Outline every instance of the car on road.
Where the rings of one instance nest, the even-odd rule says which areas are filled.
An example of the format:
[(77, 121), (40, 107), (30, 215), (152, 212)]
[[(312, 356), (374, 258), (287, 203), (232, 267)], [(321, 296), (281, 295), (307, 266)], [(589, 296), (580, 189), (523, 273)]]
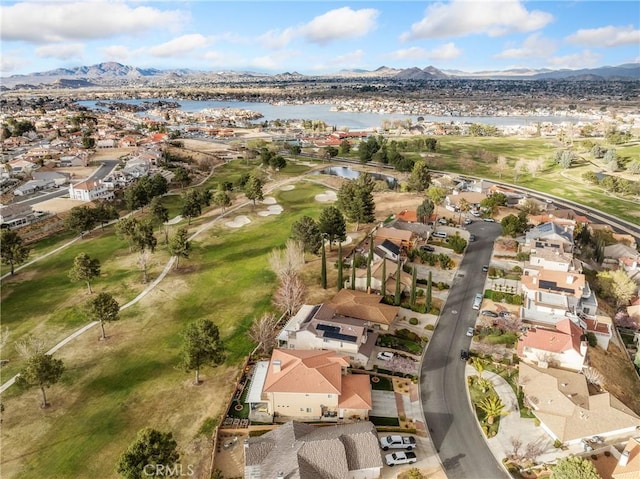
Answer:
[(415, 437), (411, 436), (393, 435), (388, 435), (380, 438), (380, 445), (383, 450), (394, 449), (404, 449), (411, 450), (416, 447), (416, 441)]
[(488, 222), (495, 222), (495, 220), (494, 219), (489, 217), (490, 218), (484, 218), (483, 221)]
[(435, 250), (435, 248), (431, 246), (427, 245), (422, 245), (418, 248), (421, 250), (429, 252), (434, 252)]
[(394, 355), (395, 354), (387, 351), (382, 351), (384, 352), (379, 352), (377, 355), (377, 359), (385, 361), (389, 361), (389, 360), (393, 359)]
[(480, 314), (483, 316), (493, 317), (494, 318), (498, 317), (498, 314), (493, 311), (489, 310), (482, 310)]
[(471, 337), (473, 337), (474, 333), (474, 329), (473, 327), (469, 327), (466, 332), (466, 336)]
[(472, 223), (473, 222), (472, 219), (468, 218), (467, 217), (464, 221), (464, 225), (468, 225)]
[(477, 293), (474, 298), (474, 303), (473, 301), (472, 309), (477, 310), (479, 310), (483, 300), (483, 294), (481, 293)]
[(483, 265), (482, 268), (482, 272), (488, 272), (489, 266), (487, 265)]
[(442, 232), (438, 231), (432, 234), (432, 237), (436, 238), (445, 239), (449, 236), (448, 235), (446, 232)]
[(476, 236), (473, 234), (471, 234), (469, 238), (470, 243), (471, 242), (474, 242), (476, 240)]
[(465, 361), (469, 359), (469, 354), (468, 350), (464, 349), (462, 349), (460, 355), (460, 359)]
[(439, 218), (441, 219), (438, 219), (438, 223), (442, 225), (446, 225), (448, 223), (447, 219), (443, 218)]
[(411, 452), (394, 452), (385, 456), (385, 461), (388, 466), (400, 465), (405, 464), (411, 464), (417, 462), (417, 458), (415, 453)]

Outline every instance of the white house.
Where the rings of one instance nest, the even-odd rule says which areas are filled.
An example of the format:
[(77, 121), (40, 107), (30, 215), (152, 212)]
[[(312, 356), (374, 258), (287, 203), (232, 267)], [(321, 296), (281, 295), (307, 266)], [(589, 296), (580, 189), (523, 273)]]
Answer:
[(79, 200), (88, 202), (100, 199), (111, 200), (115, 198), (114, 192), (110, 190), (107, 185), (97, 180), (86, 180), (88, 181), (81, 182), (74, 185), (73, 184), (69, 186), (69, 193), (71, 199)]
[(587, 346), (583, 329), (568, 318), (556, 323), (555, 328), (545, 328), (541, 327), (531, 328), (518, 339), (517, 353), (521, 360), (543, 367), (550, 366), (578, 371), (582, 370), (586, 358)]

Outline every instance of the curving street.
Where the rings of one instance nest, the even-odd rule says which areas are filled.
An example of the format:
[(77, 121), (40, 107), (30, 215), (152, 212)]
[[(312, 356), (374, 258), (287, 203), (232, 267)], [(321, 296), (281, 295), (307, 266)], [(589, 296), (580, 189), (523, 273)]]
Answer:
[(434, 445), (448, 477), (452, 479), (496, 479), (509, 477), (490, 450), (480, 429), (468, 399), (464, 371), (466, 362), (460, 359), (461, 349), (468, 349), (471, 341), (465, 334), (467, 328), (474, 325), (477, 313), (472, 307), (474, 296), (483, 291), (486, 273), (482, 273), (482, 266), (489, 264), (494, 241), (501, 233), (501, 224), (476, 221), (466, 228), (477, 237), (476, 242), (470, 242), (450, 290), (435, 331), (423, 358), (420, 377), (420, 393), (425, 418)]

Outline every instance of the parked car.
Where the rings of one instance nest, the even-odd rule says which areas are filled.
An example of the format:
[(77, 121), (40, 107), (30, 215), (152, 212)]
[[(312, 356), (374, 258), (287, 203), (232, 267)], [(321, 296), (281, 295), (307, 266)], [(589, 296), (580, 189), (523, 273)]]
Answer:
[(482, 268), (482, 272), (488, 272), (489, 266), (487, 265), (483, 265)]
[(445, 239), (449, 236), (448, 235), (446, 232), (442, 232), (438, 231), (432, 234), (432, 237), (436, 238)]
[(448, 223), (447, 219), (443, 218), (439, 218), (441, 219), (438, 219), (438, 223), (442, 225), (446, 225)]
[(469, 238), (470, 243), (471, 242), (474, 242), (476, 240), (476, 236), (473, 234), (471, 234)]
[(465, 361), (469, 359), (469, 354), (468, 350), (464, 349), (462, 349), (460, 355), (460, 359)]
[(427, 245), (422, 245), (418, 248), (421, 250), (429, 252), (433, 252), (435, 251), (434, 247)]
[(464, 221), (464, 225), (468, 225), (472, 223), (473, 222), (470, 218), (466, 218)]
[(481, 293), (477, 293), (474, 298), (474, 301), (472, 307), (475, 310), (479, 310), (483, 300), (483, 294)]
[(411, 452), (394, 452), (385, 456), (385, 461), (388, 466), (400, 465), (405, 464), (409, 464), (417, 462), (417, 458), (415, 453)]
[(394, 449), (404, 449), (411, 450), (416, 447), (416, 439), (412, 436), (390, 435), (380, 438), (380, 445), (383, 450)]
[(473, 327), (469, 327), (466, 332), (466, 336), (471, 337), (473, 337), (474, 333), (474, 329)]
[(377, 359), (381, 360), (386, 361), (393, 359), (394, 355), (395, 354), (387, 351), (382, 351), (384, 352), (379, 352), (377, 355)]
[(488, 217), (489, 218), (484, 218), (483, 221), (488, 222), (494, 222), (496, 221), (492, 218)]
[(493, 311), (489, 310), (482, 310), (480, 314), (483, 316), (487, 316), (495, 318), (498, 317), (498, 314)]
[(498, 313), (499, 317), (504, 318), (509, 318), (511, 316), (511, 312), (507, 311), (501, 311)]

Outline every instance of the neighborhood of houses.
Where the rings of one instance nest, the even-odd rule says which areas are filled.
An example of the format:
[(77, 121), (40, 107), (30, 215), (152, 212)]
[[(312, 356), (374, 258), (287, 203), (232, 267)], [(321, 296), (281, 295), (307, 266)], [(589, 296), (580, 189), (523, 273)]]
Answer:
[[(330, 477), (369, 479), (384, 477), (388, 466), (414, 463), (435, 452), (422, 444), (412, 454), (381, 451), (381, 437), (398, 430), (420, 436), (428, 443), (428, 426), (424, 422), (417, 389), (420, 360), (439, 318), (436, 311), (420, 313), (384, 301), (396, 288), (408, 295), (414, 285), (404, 266), (418, 268), (420, 295), (427, 295), (427, 275), (440, 286), (433, 294), (443, 304), (462, 256), (447, 248), (448, 237), (458, 234), (467, 241), (473, 240), (463, 225), (480, 220), (482, 200), (495, 193), (505, 194), (508, 207), (517, 208), (526, 201), (542, 213), (527, 216), (532, 228), (515, 240), (498, 240), (487, 273), (483, 302), (478, 307), (470, 354), (505, 359), (518, 368), (518, 384), (541, 429), (553, 441), (592, 460), (602, 479), (640, 478), (640, 416), (602, 386), (589, 362), (589, 336), (606, 352), (612, 344), (635, 353), (640, 345), (640, 335), (635, 333), (635, 346), (623, 343), (611, 316), (603, 311), (584, 271), (586, 264), (577, 257), (574, 232), (579, 227), (595, 232), (610, 227), (593, 223), (574, 211), (554, 208), (545, 203), (488, 183), (443, 175), (433, 181), (452, 190), (443, 203), (445, 213), (423, 225), (414, 209), (398, 210), (393, 221), (376, 226), (345, 260), (356, 269), (330, 301), (319, 304), (304, 304), (282, 327), (271, 355), (248, 364), (218, 433), (217, 457), (235, 466), (234, 472), (247, 478)], [(79, 132), (43, 144), (35, 133), (4, 139), (3, 154), (13, 157), (0, 172), (2, 192), (22, 199), (44, 190), (67, 188), (70, 199), (86, 202), (114, 199), (114, 191), (158, 171), (166, 134), (118, 136), (116, 126), (97, 126), (95, 148), (127, 147), (131, 150), (105, 178), (76, 180), (55, 168), (86, 167), (90, 159)], [(633, 237), (609, 231), (616, 242), (603, 248), (603, 267), (623, 270), (640, 284), (640, 257)], [(493, 326), (498, 317), (518, 324), (518, 340), (509, 347), (488, 348), (474, 331)], [(47, 213), (17, 201), (0, 207), (0, 224), (12, 229), (37, 221)], [(451, 257), (452, 269), (426, 266), (408, 253), (421, 248)], [(318, 140), (318, 146), (339, 145), (342, 140), (362, 138), (365, 134), (338, 132)], [(486, 293), (495, 291), (521, 297), (521, 304), (507, 304)], [(355, 265), (357, 253), (364, 254), (373, 250), (370, 272)], [(269, 432), (240, 441), (226, 440), (260, 428)], [(629, 315), (640, 324), (640, 300), (628, 307)], [(45, 121), (53, 128), (63, 126), (54, 114)], [(226, 128), (215, 135), (232, 136)], [(566, 453), (558, 447), (558, 457)]]

